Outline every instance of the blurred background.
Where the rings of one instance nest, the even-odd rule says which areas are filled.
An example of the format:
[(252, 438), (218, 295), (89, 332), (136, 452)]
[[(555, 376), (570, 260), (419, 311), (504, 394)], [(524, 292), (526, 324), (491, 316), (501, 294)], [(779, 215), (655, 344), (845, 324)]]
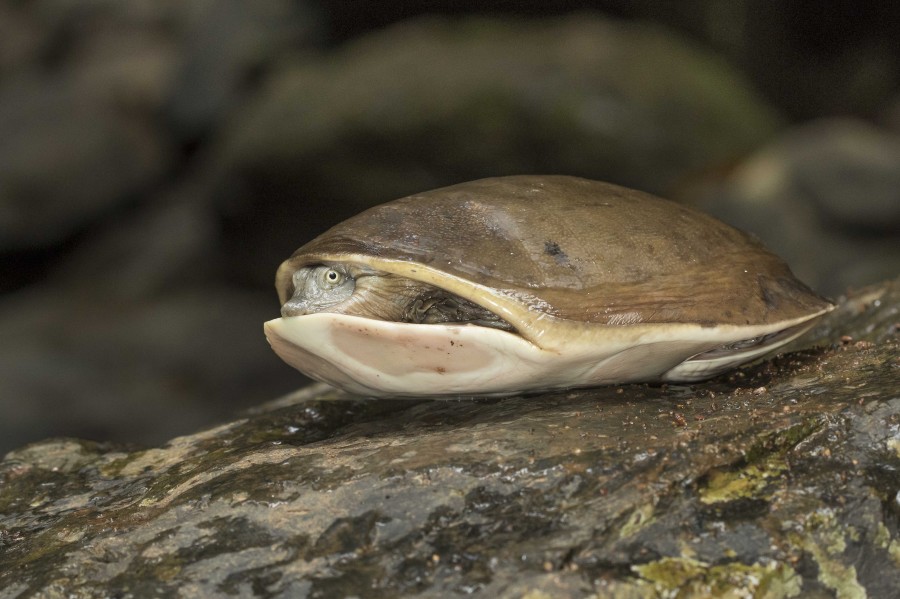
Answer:
[(53, 435), (150, 444), (232, 417), (244, 409), (304, 385), (304, 379), (269, 352), (261, 322), (279, 315), (272, 279), (278, 263), (314, 235), (367, 206), (435, 187), (486, 176), (520, 173), (564, 173), (611, 181), (691, 203), (757, 235), (791, 263), (799, 277), (828, 296), (898, 275), (900, 261), (900, 2), (721, 0), (567, 2), (560, 0), (478, 2), (461, 0), (373, 2), (339, 0), (0, 0), (0, 452)]

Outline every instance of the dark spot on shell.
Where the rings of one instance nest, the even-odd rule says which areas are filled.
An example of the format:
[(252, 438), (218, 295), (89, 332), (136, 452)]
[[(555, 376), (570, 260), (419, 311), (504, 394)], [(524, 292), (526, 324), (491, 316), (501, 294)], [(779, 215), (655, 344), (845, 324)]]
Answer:
[(545, 253), (553, 257), (557, 264), (562, 265), (566, 265), (569, 263), (569, 259), (565, 252), (561, 248), (557, 242), (551, 241), (545, 241), (544, 248)]
[(703, 320), (698, 323), (702, 328), (712, 328), (717, 326), (717, 323), (711, 320)]
[(772, 310), (777, 308), (779, 303), (779, 294), (778, 290), (771, 287), (770, 285), (770, 281), (764, 277), (759, 277), (759, 285), (761, 297), (767, 309)]
[(443, 367), (439, 366), (435, 368), (435, 371), (439, 374), (444, 374), (446, 373), (446, 369)]
[(565, 254), (562, 250), (557, 242), (549, 241), (545, 241), (544, 247), (547, 254), (555, 257), (560, 256), (565, 256)]

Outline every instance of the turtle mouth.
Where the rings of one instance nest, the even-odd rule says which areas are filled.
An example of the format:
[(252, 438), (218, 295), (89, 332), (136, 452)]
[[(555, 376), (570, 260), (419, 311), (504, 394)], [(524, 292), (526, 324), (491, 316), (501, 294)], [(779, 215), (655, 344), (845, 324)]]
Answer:
[(502, 330), (515, 333), (516, 329), (509, 323), (494, 313), (475, 303), (440, 288), (428, 286), (428, 288), (407, 305), (400, 321), (417, 324), (470, 324)]

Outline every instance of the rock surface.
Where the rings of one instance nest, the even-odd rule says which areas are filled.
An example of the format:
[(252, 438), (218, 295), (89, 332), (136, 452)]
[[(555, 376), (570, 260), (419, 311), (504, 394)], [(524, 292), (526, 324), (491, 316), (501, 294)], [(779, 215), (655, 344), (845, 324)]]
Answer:
[(612, 387), (505, 399), (454, 401), (364, 401), (315, 386), (268, 404), (242, 419), (150, 449), (131, 449), (69, 439), (50, 440), (13, 451), (0, 463), (0, 597), (290, 596), (441, 597), (473, 593), (494, 597), (667, 596), (894, 597), (900, 580), (900, 278), (851, 296), (793, 352), (700, 385)]

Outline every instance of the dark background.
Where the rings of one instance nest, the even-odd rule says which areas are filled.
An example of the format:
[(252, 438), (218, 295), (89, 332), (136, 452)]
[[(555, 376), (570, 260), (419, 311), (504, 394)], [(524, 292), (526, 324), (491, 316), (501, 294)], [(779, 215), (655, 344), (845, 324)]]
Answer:
[(900, 4), (893, 2), (791, 2), (692, 0), (680, 2), (395, 2), (264, 0), (254, 1), (0, 0), (0, 452), (47, 436), (64, 435), (121, 442), (154, 443), (232, 417), (241, 410), (299, 387), (305, 380), (270, 354), (260, 324), (279, 312), (271, 281), (278, 263), (309, 238), (366, 206), (437, 186), (485, 176), (526, 172), (565, 173), (609, 180), (698, 205), (758, 235), (789, 260), (801, 278), (830, 296), (896, 275), (900, 267)]

